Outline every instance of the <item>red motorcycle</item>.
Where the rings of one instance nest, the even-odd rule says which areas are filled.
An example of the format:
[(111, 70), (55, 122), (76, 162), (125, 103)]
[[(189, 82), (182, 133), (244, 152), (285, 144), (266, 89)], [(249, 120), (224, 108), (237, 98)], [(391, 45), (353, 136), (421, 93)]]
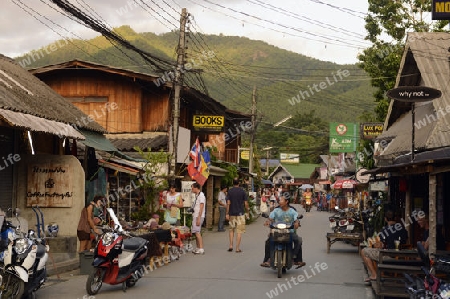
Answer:
[(98, 242), (94, 251), (94, 257), (93, 264), (94, 270), (89, 276), (86, 283), (86, 290), (89, 295), (94, 295), (98, 293), (103, 283), (114, 285), (121, 283), (123, 291), (130, 287), (134, 286), (141, 277), (145, 269), (145, 260), (147, 256), (148, 241), (139, 237), (134, 237), (122, 229), (120, 224), (112, 209), (108, 207), (108, 211), (114, 223), (114, 228), (105, 231)]

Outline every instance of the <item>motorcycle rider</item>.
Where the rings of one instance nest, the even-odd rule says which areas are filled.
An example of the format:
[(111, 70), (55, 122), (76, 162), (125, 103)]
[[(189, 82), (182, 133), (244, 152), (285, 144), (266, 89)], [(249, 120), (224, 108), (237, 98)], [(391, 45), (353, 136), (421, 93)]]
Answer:
[[(280, 196), (279, 201), (279, 206), (272, 211), (269, 216), (269, 220), (266, 220), (265, 225), (268, 226), (274, 222), (283, 222), (289, 225), (294, 224), (294, 229), (290, 230), (294, 246), (293, 253), (294, 263), (292, 263), (298, 267), (301, 267), (307, 264), (302, 261), (302, 255), (301, 244), (300, 239), (296, 232), (300, 224), (298, 218), (297, 220), (298, 215), (297, 211), (289, 205), (291, 199), (284, 196)], [(266, 248), (265, 252), (270, 254), (272, 257), (274, 252), (272, 247), (273, 243), (270, 237), (265, 244)], [(260, 265), (267, 268), (269, 265), (265, 256), (265, 261)]]

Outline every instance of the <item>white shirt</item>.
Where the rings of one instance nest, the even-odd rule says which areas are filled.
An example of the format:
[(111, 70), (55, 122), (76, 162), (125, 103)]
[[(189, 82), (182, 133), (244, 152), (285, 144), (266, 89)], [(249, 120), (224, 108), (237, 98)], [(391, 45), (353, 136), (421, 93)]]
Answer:
[(205, 218), (206, 204), (206, 200), (205, 196), (203, 192), (200, 192), (197, 196), (196, 194), (196, 198), (194, 201), (195, 204), (194, 209), (193, 217), (198, 217), (198, 215), (200, 211), (200, 204), (202, 203), (204, 204), (202, 213), (201, 217)]
[(223, 204), (224, 204), (224, 206), (220, 205), (219, 207), (222, 208), (226, 208), (226, 196), (225, 192), (221, 191), (219, 192), (218, 201)]

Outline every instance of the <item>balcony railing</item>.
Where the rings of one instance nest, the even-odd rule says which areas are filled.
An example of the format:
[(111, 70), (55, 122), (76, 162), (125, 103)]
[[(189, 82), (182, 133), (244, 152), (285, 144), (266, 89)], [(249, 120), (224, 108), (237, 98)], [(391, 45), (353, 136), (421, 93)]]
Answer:
[(231, 163), (237, 163), (238, 154), (238, 150), (236, 149), (226, 149), (225, 152), (221, 151), (222, 152), (212, 152), (212, 155), (216, 157), (219, 160)]

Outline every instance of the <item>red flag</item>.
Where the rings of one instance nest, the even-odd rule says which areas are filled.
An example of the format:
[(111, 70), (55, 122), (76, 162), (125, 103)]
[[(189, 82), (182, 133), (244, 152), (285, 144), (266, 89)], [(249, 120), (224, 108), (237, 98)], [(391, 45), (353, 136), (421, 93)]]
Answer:
[(208, 178), (204, 176), (200, 170), (199, 172), (195, 166), (194, 167), (194, 162), (192, 162), (188, 165), (187, 169), (189, 174), (191, 178), (197, 182), (202, 186), (203, 186), (207, 179)]
[(189, 154), (190, 158), (193, 160), (194, 166), (195, 167), (196, 167), (199, 172), (200, 170), (201, 165), (200, 154), (200, 150), (201, 152), (200, 146), (200, 142), (198, 137), (197, 136), (196, 141), (191, 150)]

